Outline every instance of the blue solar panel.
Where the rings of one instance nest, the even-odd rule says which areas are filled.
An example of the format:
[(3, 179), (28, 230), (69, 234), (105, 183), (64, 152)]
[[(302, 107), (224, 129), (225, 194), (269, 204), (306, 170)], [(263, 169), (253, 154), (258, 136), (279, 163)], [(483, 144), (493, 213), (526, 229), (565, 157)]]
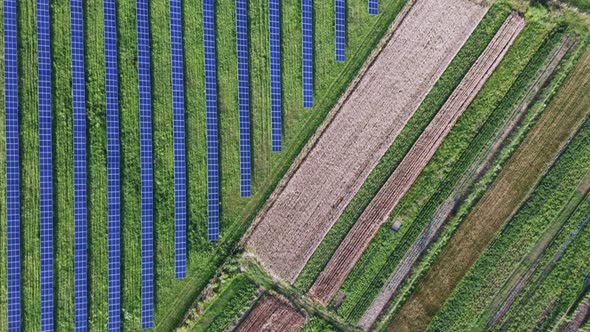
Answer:
[(218, 152), (218, 126), (217, 103), (216, 68), (215, 34), (214, 13), (214, 0), (203, 0), (203, 25), (205, 69), (206, 118), (207, 132), (207, 166), (208, 174), (208, 239), (211, 241), (219, 239), (219, 175)]
[(52, 153), (52, 122), (51, 99), (51, 63), (50, 40), (49, 0), (38, 0), (36, 13), (37, 19), (38, 75), (38, 113), (40, 180), (40, 294), (41, 331), (53, 331), (54, 327), (53, 264), (53, 204)]
[(270, 51), (270, 78), (271, 112), (271, 143), (273, 152), (280, 152), (282, 149), (282, 102), (281, 69), (281, 52), (280, 7), (280, 0), (269, 0), (269, 29)]
[(378, 0), (368, 0), (368, 10), (369, 14), (374, 15), (378, 15)]
[(6, 162), (6, 181), (7, 235), (7, 326), (9, 331), (20, 331), (21, 327), (20, 269), (20, 194), (19, 149), (18, 106), (18, 81), (17, 46), (16, 0), (4, 0), (4, 62), (5, 68), (4, 75), (5, 107)]
[(71, 14), (71, 34), (72, 68), (73, 105), (74, 173), (74, 222), (75, 226), (74, 245), (74, 281), (75, 313), (75, 325), (76, 331), (87, 331), (87, 308), (88, 304), (87, 297), (87, 203), (86, 180), (86, 125), (85, 90), (84, 44), (82, 0), (70, 0)]
[(186, 273), (187, 246), (186, 243), (186, 174), (185, 141), (184, 90), (183, 65), (183, 40), (182, 29), (181, 0), (170, 0), (170, 7), (171, 54), (172, 64), (172, 81), (174, 144), (175, 168), (175, 262), (176, 278), (186, 278)]
[(342, 62), (345, 61), (345, 49), (346, 19), (346, 0), (335, 0), (335, 47), (336, 61)]
[(117, 36), (116, 5), (114, 0), (104, 0), (103, 4), (104, 16), (105, 67), (106, 103), (107, 147), (108, 226), (108, 331), (121, 331), (121, 255), (120, 250), (121, 240), (120, 217), (120, 154), (119, 119), (118, 88)]
[(313, 24), (312, 17), (313, 5), (312, 0), (302, 0), (301, 4), (302, 14), (302, 48), (303, 62), (302, 66), (303, 78), (303, 105), (305, 108), (309, 108), (313, 107)]
[(240, 172), (241, 178), (240, 185), (242, 198), (251, 196), (251, 158), (250, 125), (249, 74), (248, 60), (249, 56), (248, 45), (248, 25), (247, 0), (236, 0), (236, 21), (237, 41), (238, 75), (238, 92), (239, 114), (240, 144)]
[(137, 0), (136, 14), (137, 18), (138, 50), (139, 80), (139, 102), (140, 124), (141, 181), (142, 203), (142, 328), (146, 329), (154, 326), (153, 314), (154, 294), (153, 249), (153, 159), (152, 132), (152, 123), (150, 49), (148, 5), (148, 0)]

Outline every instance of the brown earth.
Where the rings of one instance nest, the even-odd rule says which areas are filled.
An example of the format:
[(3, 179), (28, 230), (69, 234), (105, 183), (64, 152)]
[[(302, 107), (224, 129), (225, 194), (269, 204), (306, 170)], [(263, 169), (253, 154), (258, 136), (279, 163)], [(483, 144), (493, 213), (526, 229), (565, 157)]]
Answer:
[(263, 301), (258, 303), (243, 321), (239, 325), (236, 330), (239, 332), (271, 332), (275, 331), (279, 332), (294, 332), (299, 331), (306, 321), (305, 316), (298, 311), (290, 304), (281, 298), (272, 295), (266, 297)]
[(478, 178), (488, 170), (500, 149), (525, 115), (531, 103), (539, 94), (542, 88), (550, 79), (563, 58), (576, 42), (574, 36), (568, 36), (563, 39), (559, 47), (555, 49), (546, 65), (538, 72), (533, 84), (529, 88), (526, 94), (498, 132), (493, 142), (478, 159), (474, 162), (463, 176), (445, 202), (439, 206), (430, 222), (406, 253), (378, 295), (359, 321), (359, 325), (365, 329), (369, 329), (379, 316), (407, 277), (411, 273), (414, 266), (423, 253), (437, 237), (441, 228), (449, 219), (453, 210), (457, 208), (462, 199), (468, 194), (468, 190)]
[(516, 14), (511, 14), (484, 51), (422, 134), (414, 144), (408, 153), (353, 226), (311, 288), (308, 295), (325, 305), (329, 302), (341, 285), (381, 226), (424, 168), (452, 128), (460, 116), (467, 108), (499, 63), (524, 26), (524, 19)]
[(267, 271), (276, 277), (293, 282), (321, 241), (407, 122), (486, 12), (486, 8), (464, 0), (418, 0), (338, 111), (321, 136), (291, 176), (270, 207), (259, 215), (246, 242), (247, 250), (255, 254)]
[(444, 249), (410, 299), (400, 310), (387, 331), (424, 331), (436, 313), (471, 266), (494, 238), (497, 232), (526, 198), (539, 179), (553, 161), (555, 157), (571, 138), (590, 110), (590, 49), (587, 49), (574, 70), (558, 94), (509, 161), (493, 184), (450, 240), (448, 246)]

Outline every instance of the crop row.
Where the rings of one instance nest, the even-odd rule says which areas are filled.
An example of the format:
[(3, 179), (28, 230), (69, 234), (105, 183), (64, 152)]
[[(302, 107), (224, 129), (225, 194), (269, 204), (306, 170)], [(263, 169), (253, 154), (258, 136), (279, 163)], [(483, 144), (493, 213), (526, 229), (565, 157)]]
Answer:
[(510, 8), (504, 4), (493, 6), (482, 20), (472, 35), (449, 65), (447, 69), (425, 99), (378, 164), (328, 233), (307, 263), (304, 269), (295, 282), (295, 286), (303, 290), (308, 290), (315, 279), (327, 263), (338, 246), (363, 211), (403, 158), (412, 145), (459, 83), (471, 66), (478, 58), (510, 12)]
[(497, 285), (505, 282), (522, 258), (540, 238), (549, 225), (558, 215), (572, 193), (590, 170), (590, 145), (588, 145), (588, 135), (590, 135), (590, 124), (577, 135), (547, 174), (537, 186), (528, 200), (504, 228), (494, 241), (455, 289), (452, 295), (435, 318), (429, 328), (433, 330), (464, 330), (476, 322), (481, 313), (494, 297), (497, 291)]
[(590, 248), (590, 227), (587, 220), (590, 209), (590, 195), (587, 195), (585, 200), (581, 203), (575, 213), (570, 217), (564, 230), (547, 251), (543, 258), (543, 263), (529, 283), (511, 307), (506, 316), (491, 330), (499, 330), (505, 328), (516, 330), (531, 330), (535, 328), (542, 330), (548, 330), (557, 324), (558, 320), (570, 309), (580, 295), (588, 286), (588, 276), (590, 272), (590, 260), (586, 254)]
[(411, 230), (404, 234), (404, 238), (388, 258), (386, 263), (373, 280), (350, 314), (350, 319), (356, 320), (362, 315), (376, 295), (408, 249), (414, 242), (418, 234), (431, 220), (436, 210), (452, 193), (460, 180), (478, 159), (483, 151), (489, 148), (494, 144), (499, 130), (501, 130), (521, 99), (530, 87), (537, 73), (545, 63), (550, 53), (560, 42), (563, 33), (555, 32), (537, 52), (520, 75), (496, 109), (490, 115), (484, 124), (480, 128), (468, 147), (459, 158), (454, 167), (439, 186), (437, 190), (422, 207), (414, 222)]
[(406, 281), (392, 299), (389, 307), (379, 323), (378, 330), (384, 328), (406, 302), (412, 293), (422, 280), (455, 231), (466, 218), (495, 179), (514, 152), (525, 138), (531, 128), (536, 122), (550, 101), (558, 91), (558, 87), (562, 84), (575, 65), (585, 45), (578, 45), (560, 64), (548, 85), (543, 88), (520, 121), (516, 128), (505, 142), (490, 166), (471, 188), (471, 192), (467, 195), (456, 209), (443, 230), (431, 247), (419, 261)]
[[(540, 24), (529, 24), (515, 42), (504, 59), (473, 102), (465, 112), (436, 153), (431, 161), (392, 214), (389, 224), (384, 225), (341, 289), (347, 296), (338, 312), (353, 321), (358, 320), (418, 235), (430, 220), (434, 211), (450, 193), (458, 179), (471, 164), (473, 159), (492, 138), (477, 137), (489, 117), (506, 95), (518, 76), (544, 40), (548, 30), (547, 26)], [(495, 122), (491, 120), (484, 134), (493, 134), (501, 124), (500, 117)], [(392, 220), (402, 220), (402, 228), (394, 235), (389, 228)]]

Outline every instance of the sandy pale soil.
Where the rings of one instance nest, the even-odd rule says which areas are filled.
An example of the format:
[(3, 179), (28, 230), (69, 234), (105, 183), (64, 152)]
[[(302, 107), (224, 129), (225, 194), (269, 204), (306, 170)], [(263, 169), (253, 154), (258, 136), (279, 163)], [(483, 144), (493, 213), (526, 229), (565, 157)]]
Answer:
[(247, 250), (255, 254), (266, 269), (276, 277), (293, 282), (321, 241), (407, 122), (486, 12), (486, 8), (465, 0), (418, 0), (387, 44), (351, 94), (320, 138), (256, 226), (246, 244)]
[(275, 331), (279, 332), (294, 332), (299, 331), (305, 322), (305, 317), (290, 304), (276, 296), (268, 296), (254, 308), (237, 328), (236, 331), (241, 332), (271, 332)]

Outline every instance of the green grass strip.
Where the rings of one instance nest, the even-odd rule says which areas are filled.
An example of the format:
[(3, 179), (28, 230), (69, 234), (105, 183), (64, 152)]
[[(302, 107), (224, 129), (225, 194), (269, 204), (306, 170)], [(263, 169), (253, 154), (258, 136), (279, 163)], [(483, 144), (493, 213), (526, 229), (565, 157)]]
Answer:
[[(347, 298), (338, 312), (345, 317), (351, 315), (353, 307), (366, 290), (366, 285), (370, 283), (382, 268), (388, 269), (390, 274), (394, 267), (386, 266), (388, 258), (396, 251), (404, 252), (424, 226), (423, 222), (416, 222), (422, 207), (435, 193), (437, 188), (450, 173), (463, 153), (469, 146), (491, 113), (501, 102), (521, 72), (543, 42), (550, 29), (544, 24), (536, 22), (528, 25), (517, 39), (496, 70), (488, 80), (476, 98), (460, 118), (454, 127), (419, 177), (394, 211), (390, 217), (390, 221), (397, 219), (402, 220), (404, 224), (398, 233), (394, 233), (389, 229), (390, 223), (384, 225), (363, 255), (343, 285), (342, 290), (347, 294)], [(410, 234), (410, 239), (406, 240), (406, 234)]]
[(408, 151), (432, 118), (444, 103), (469, 69), (483, 51), (510, 12), (510, 7), (505, 4), (498, 4), (491, 8), (454, 59), (413, 116), (365, 182), (321, 243), (308, 262), (296, 281), (295, 286), (304, 290), (308, 289), (327, 263), (339, 244), (357, 219)]
[(429, 327), (430, 331), (464, 331), (477, 322), (477, 318), (493, 298), (498, 289), (495, 285), (503, 283), (520, 260), (538, 240), (550, 224), (550, 220), (555, 220), (572, 193), (590, 170), (590, 121), (584, 127), (575, 137), (547, 174), (539, 183), (531, 196), (499, 234), (494, 241), (469, 271), (433, 320)]
[(545, 63), (552, 50), (558, 46), (564, 34), (564, 29), (559, 29), (550, 36), (536, 53), (497, 107), (479, 130), (469, 146), (459, 158), (454, 167), (439, 186), (437, 190), (423, 206), (416, 218), (412, 223), (412, 228), (406, 232), (377, 275), (373, 279), (370, 285), (351, 312), (349, 318), (356, 321), (362, 316), (407, 251), (414, 242), (422, 230), (431, 220), (436, 210), (450, 195), (459, 181), (481, 154), (485, 150), (494, 143), (497, 133), (506, 122), (512, 112), (531, 86), (537, 73)]
[(245, 274), (238, 274), (225, 288), (220, 294), (219, 297), (206, 308), (203, 314), (195, 323), (191, 331), (195, 332), (216, 331), (224, 331), (233, 326), (234, 323), (240, 316), (244, 312), (254, 303), (258, 293), (258, 286), (250, 280)]

